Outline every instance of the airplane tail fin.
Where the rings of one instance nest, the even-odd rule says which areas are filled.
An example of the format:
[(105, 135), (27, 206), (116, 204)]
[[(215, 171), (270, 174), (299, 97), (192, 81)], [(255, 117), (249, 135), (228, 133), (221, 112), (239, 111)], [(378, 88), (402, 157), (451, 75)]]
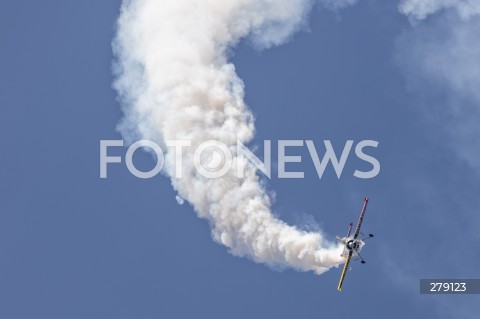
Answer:
[(346, 237), (349, 237), (350, 236), (353, 224), (354, 223), (350, 223), (349, 225), (349, 229)]

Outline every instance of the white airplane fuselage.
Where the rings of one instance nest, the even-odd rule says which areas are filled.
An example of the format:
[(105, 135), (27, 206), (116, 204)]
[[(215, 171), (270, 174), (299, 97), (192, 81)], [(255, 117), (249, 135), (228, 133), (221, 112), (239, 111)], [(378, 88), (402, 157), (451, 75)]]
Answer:
[(365, 242), (361, 239), (354, 239), (354, 238), (349, 236), (349, 237), (338, 238), (345, 248), (342, 254), (342, 257), (346, 257), (348, 254), (348, 252), (353, 250), (353, 255), (355, 255), (359, 253), (365, 244)]

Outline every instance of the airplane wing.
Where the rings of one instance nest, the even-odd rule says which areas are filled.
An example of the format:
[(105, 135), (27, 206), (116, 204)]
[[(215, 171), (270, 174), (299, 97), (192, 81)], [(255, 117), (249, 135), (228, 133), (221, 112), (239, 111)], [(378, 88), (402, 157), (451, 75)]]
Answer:
[(339, 282), (338, 287), (338, 291), (342, 291), (342, 286), (346, 273), (348, 269), (349, 264), (352, 257), (353, 251), (350, 251), (348, 256), (345, 262), (344, 266)]
[(368, 203), (368, 199), (369, 198), (365, 197), (364, 202), (364, 204), (358, 221), (355, 229), (354, 238), (355, 239), (359, 236), (360, 232), (360, 230), (363, 220)]

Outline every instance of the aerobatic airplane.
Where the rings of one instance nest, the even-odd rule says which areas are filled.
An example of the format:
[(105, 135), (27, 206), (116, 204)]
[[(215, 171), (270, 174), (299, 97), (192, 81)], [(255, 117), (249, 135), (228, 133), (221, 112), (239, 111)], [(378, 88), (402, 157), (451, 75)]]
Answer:
[(364, 240), (374, 236), (371, 234), (364, 238), (359, 238), (360, 234), (360, 230), (363, 220), (368, 203), (368, 199), (367, 196), (364, 200), (363, 207), (358, 221), (355, 230), (353, 237), (351, 234), (353, 223), (350, 223), (348, 232), (346, 237), (341, 238), (337, 236), (337, 240), (341, 242), (345, 246), (341, 256), (346, 258), (342, 273), (339, 281), (338, 288), (339, 291), (342, 291), (342, 285), (347, 271), (349, 266), (350, 260), (353, 258), (359, 258), (364, 265), (365, 261), (360, 254), (361, 250), (365, 244)]

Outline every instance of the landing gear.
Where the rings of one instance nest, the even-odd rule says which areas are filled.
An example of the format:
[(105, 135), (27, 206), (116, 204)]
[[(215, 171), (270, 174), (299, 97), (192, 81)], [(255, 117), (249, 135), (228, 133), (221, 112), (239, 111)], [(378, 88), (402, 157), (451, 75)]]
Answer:
[(366, 240), (367, 239), (372, 238), (375, 236), (373, 234), (369, 234), (368, 236), (363, 238), (362, 241)]
[(359, 250), (355, 250), (356, 253), (360, 259), (362, 264), (365, 264), (366, 262), (363, 258), (358, 251)]

